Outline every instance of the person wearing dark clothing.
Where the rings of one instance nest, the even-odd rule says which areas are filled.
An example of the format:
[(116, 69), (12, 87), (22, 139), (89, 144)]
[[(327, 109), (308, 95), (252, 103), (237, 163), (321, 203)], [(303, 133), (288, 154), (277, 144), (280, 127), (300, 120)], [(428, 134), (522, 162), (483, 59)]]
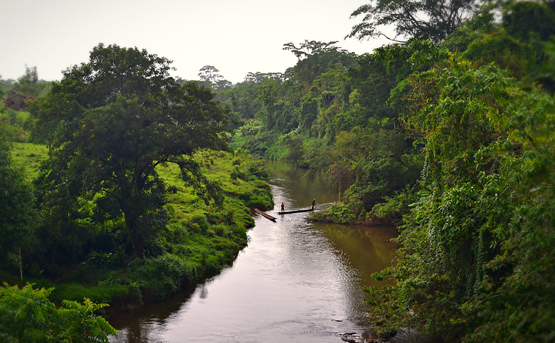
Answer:
[(314, 210), (315, 202), (315, 197), (312, 202), (312, 210)]

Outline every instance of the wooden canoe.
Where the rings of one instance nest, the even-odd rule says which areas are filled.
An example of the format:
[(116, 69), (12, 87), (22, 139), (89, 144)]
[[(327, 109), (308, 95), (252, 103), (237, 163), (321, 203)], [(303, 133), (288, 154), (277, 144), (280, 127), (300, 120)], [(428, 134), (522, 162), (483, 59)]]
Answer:
[(309, 212), (314, 211), (313, 207), (308, 209), (304, 209), (288, 211), (280, 211), (277, 213), (282, 214), (290, 214), (294, 213)]
[(260, 210), (256, 208), (255, 207), (254, 211), (259, 214), (273, 221), (275, 221), (277, 218), (274, 217), (268, 214), (267, 214)]

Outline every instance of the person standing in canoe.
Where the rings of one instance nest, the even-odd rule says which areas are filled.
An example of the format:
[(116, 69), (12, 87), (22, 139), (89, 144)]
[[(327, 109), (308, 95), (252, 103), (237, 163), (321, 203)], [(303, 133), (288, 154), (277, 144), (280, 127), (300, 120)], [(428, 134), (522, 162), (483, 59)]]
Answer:
[(315, 197), (312, 202), (312, 210), (314, 210), (315, 204)]
[(281, 203), (281, 212), (284, 212), (284, 205), (285, 204)]

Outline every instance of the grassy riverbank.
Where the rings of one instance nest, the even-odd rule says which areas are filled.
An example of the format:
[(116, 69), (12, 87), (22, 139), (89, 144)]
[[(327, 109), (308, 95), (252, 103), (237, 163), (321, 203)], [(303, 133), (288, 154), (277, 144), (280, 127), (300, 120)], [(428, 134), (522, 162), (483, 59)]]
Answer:
[[(225, 199), (221, 207), (204, 200), (190, 187), (185, 187), (180, 179), (179, 169), (172, 165), (158, 167), (158, 172), (168, 185), (176, 187), (176, 192), (168, 195), (169, 202), (166, 207), (171, 219), (170, 223), (151, 245), (148, 255), (143, 258), (130, 259), (123, 249), (112, 251), (100, 249), (87, 253), (79, 263), (69, 263), (62, 268), (44, 267), (38, 269), (31, 252), (24, 252), (24, 281), (19, 280), (18, 269), (2, 271), (2, 279), (10, 284), (36, 283), (36, 287), (55, 287), (51, 296), (53, 301), (70, 300), (81, 301), (85, 296), (98, 303), (109, 303), (112, 309), (129, 310), (140, 306), (146, 302), (162, 300), (182, 289), (217, 273), (226, 266), (231, 264), (239, 251), (247, 245), (247, 229), (255, 224), (250, 212), (252, 208), (270, 209), (274, 206), (266, 174), (260, 161), (253, 160), (249, 154), (243, 151), (233, 153), (204, 150), (196, 153), (194, 158), (202, 167), (202, 172), (209, 180), (218, 182), (224, 193)], [(31, 182), (38, 174), (38, 164), (48, 156), (46, 146), (24, 143), (14, 143), (12, 154), (14, 162), (23, 168), (27, 179)], [(123, 235), (116, 230), (123, 223), (113, 222), (104, 226), (104, 233), (96, 231), (95, 246), (117, 246), (116, 242)], [(83, 234), (94, 229), (83, 224)], [(36, 248), (40, 249), (40, 242), (36, 242)]]

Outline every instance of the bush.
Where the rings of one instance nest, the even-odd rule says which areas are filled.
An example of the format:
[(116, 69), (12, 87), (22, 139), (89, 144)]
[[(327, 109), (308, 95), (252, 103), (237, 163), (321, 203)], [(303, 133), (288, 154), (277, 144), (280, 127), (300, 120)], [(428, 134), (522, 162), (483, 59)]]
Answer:
[(262, 210), (267, 210), (273, 208), (274, 202), (273, 204), (273, 200), (269, 197), (264, 195), (258, 194), (259, 195), (255, 195), (248, 200), (246, 204), (250, 208), (258, 208)]
[(186, 272), (184, 267), (178, 257), (168, 254), (149, 259), (142, 265), (134, 271), (137, 280), (142, 280), (143, 284), (145, 287), (145, 296), (154, 300), (163, 300), (167, 298), (172, 294), (180, 290), (183, 283), (186, 277)]
[(321, 218), (322, 219), (336, 223), (347, 224), (356, 221), (356, 216), (351, 210), (348, 204), (340, 202), (332, 205), (325, 214), (320, 214)]
[(64, 300), (59, 310), (48, 298), (53, 289), (35, 289), (29, 284), (21, 289), (16, 286), (11, 287), (4, 283), (4, 287), (0, 287), (0, 341), (5, 342), (96, 342), (109, 342), (108, 335), (117, 335), (117, 331), (103, 318), (93, 314), (98, 310), (108, 306), (104, 304), (97, 304), (85, 298), (82, 304), (77, 302)]
[(400, 224), (403, 215), (409, 212), (409, 205), (417, 201), (418, 198), (413, 189), (416, 187), (407, 187), (404, 192), (401, 192), (392, 197), (385, 197), (384, 202), (376, 204), (366, 216), (366, 220), (372, 220), (379, 219), (389, 221), (396, 224)]

